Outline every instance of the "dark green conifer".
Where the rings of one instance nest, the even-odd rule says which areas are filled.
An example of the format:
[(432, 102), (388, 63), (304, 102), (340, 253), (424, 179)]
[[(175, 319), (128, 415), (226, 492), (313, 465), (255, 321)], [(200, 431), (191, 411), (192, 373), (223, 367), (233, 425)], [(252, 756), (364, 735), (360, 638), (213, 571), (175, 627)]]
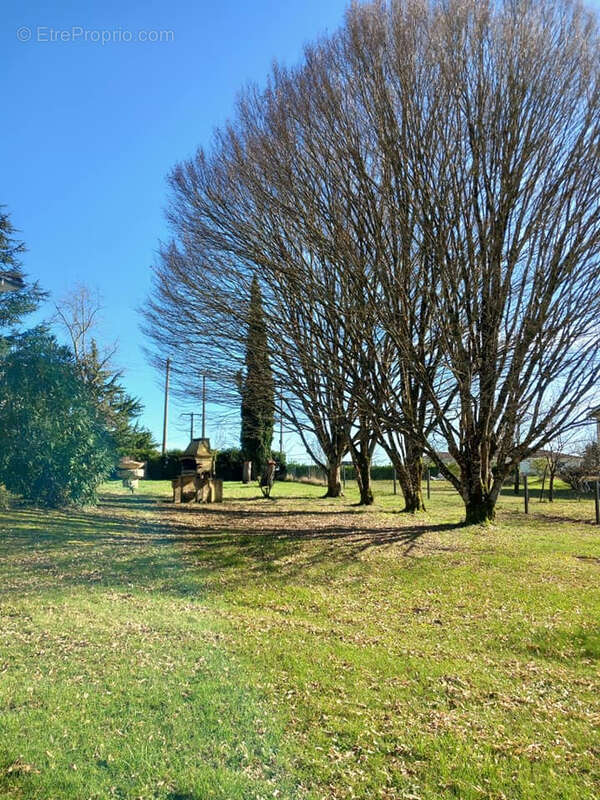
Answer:
[(254, 478), (260, 476), (266, 463), (270, 458), (274, 424), (274, 382), (270, 361), (266, 326), (264, 317), (262, 297), (258, 281), (255, 276), (251, 285), (248, 309), (245, 369), (240, 378), (241, 404), (241, 447), (245, 461), (252, 461)]

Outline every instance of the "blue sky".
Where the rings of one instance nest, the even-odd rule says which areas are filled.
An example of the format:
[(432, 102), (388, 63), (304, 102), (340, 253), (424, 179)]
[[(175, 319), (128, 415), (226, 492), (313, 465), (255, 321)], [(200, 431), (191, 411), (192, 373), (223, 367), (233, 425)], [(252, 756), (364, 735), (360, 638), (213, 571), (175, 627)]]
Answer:
[[(143, 420), (159, 439), (162, 428), (162, 395), (158, 377), (145, 361), (137, 311), (148, 292), (151, 265), (158, 239), (167, 235), (162, 212), (167, 198), (165, 177), (173, 165), (210, 141), (212, 130), (229, 116), (238, 91), (249, 81), (263, 81), (274, 59), (293, 64), (299, 59), (303, 44), (322, 32), (335, 29), (343, 18), (345, 0), (260, 0), (250, 3), (239, 0), (148, 2), (14, 2), (4, 2), (0, 38), (0, 84), (4, 116), (0, 153), (1, 203), (6, 205), (29, 250), (23, 262), (27, 273), (58, 298), (80, 281), (99, 290), (104, 299), (103, 339), (120, 343), (116, 362), (124, 369), (127, 390), (141, 397), (147, 408)], [(186, 422), (178, 422), (177, 412), (194, 408), (172, 407), (169, 444), (176, 447), (187, 443)], [(124, 41), (138, 38), (138, 31), (167, 31), (169, 42)], [(117, 41), (98, 42), (104, 30)], [(234, 444), (237, 436), (233, 425), (228, 434)], [(220, 436), (208, 425), (213, 438)]]
[[(147, 2), (55, 2), (51, 10), (47, 3), (4, 1), (0, 37), (0, 88), (5, 117), (0, 151), (1, 203), (6, 205), (29, 250), (25, 257), (25, 270), (57, 299), (81, 281), (100, 292), (104, 299), (103, 339), (120, 342), (116, 363), (125, 370), (125, 384), (130, 392), (141, 397), (146, 407), (143, 421), (160, 441), (162, 426), (162, 390), (158, 376), (145, 362), (137, 312), (149, 290), (150, 269), (158, 239), (168, 235), (162, 213), (167, 198), (165, 177), (173, 165), (210, 141), (212, 130), (229, 116), (238, 90), (250, 81), (263, 82), (274, 59), (293, 64), (300, 58), (303, 43), (341, 24), (346, 0), (243, 0)], [(178, 412), (200, 409), (172, 404), (169, 446), (186, 445), (188, 423), (178, 419)], [(209, 413), (208, 433), (220, 446), (237, 443), (236, 424), (219, 429)], [(138, 32), (169, 31), (163, 42), (137, 42)], [(286, 436), (288, 454), (303, 457), (303, 450), (296, 437)], [(103, 33), (117, 41), (94, 42)], [(53, 311), (50, 304), (42, 312), (47, 316)]]

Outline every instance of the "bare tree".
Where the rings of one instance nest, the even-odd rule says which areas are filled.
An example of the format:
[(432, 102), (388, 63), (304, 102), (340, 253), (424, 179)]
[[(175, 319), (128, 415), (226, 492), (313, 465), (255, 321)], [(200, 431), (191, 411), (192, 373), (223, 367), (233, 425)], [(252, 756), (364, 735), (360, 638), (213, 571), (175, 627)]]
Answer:
[[(170, 352), (180, 391), (189, 394), (199, 383), (200, 374), (209, 373), (224, 402), (236, 402), (236, 377), (241, 367), (245, 332), (245, 304), (252, 275), (259, 274), (268, 336), (264, 346), (268, 347), (278, 393), (282, 393), (284, 415), (299, 433), (310, 455), (328, 474), (328, 495), (337, 497), (341, 492), (340, 463), (348, 447), (348, 435), (352, 423), (348, 393), (339, 381), (328, 380), (328, 373), (322, 369), (323, 359), (335, 361), (337, 351), (345, 345), (321, 314), (318, 299), (310, 293), (310, 284), (303, 284), (295, 267), (301, 262), (306, 270), (317, 269), (312, 252), (299, 246), (285, 229), (286, 222), (265, 203), (263, 186), (270, 187), (266, 176), (260, 174), (260, 161), (250, 159), (243, 126), (240, 135), (231, 130), (210, 159), (201, 153), (192, 161), (176, 169), (172, 178), (174, 197), (170, 218), (180, 242), (163, 249), (161, 260), (155, 272), (155, 292), (145, 312), (146, 328), (159, 352)], [(314, 437), (326, 459), (325, 464), (311, 445)], [(335, 292), (335, 279), (329, 282), (327, 291)], [(175, 337), (179, 347), (171, 348)], [(243, 198), (236, 204), (231, 198)]]
[(99, 292), (83, 284), (79, 284), (72, 289), (55, 303), (55, 314), (52, 320), (61, 327), (68, 337), (73, 354), (77, 363), (84, 372), (93, 351), (97, 369), (102, 370), (107, 367), (117, 351), (116, 344), (108, 346), (99, 354), (97, 344), (97, 337), (102, 309), (102, 304)]
[[(445, 467), (432, 438), (416, 428), (411, 433), (462, 495), (469, 524), (492, 518), (500, 488), (513, 466), (562, 431), (581, 423), (600, 374), (598, 325), (600, 221), (600, 93), (597, 25), (578, 4), (551, 0), (536, 2), (453, 0), (444, 3), (404, 2), (355, 8), (351, 13), (355, 48), (371, 49), (382, 62), (381, 79), (366, 85), (381, 133), (381, 148), (397, 168), (398, 179), (418, 223), (405, 228), (406, 238), (424, 246), (435, 264), (435, 288), (427, 293), (431, 310), (431, 342), (441, 349), (443, 370), (429, 373), (416, 341), (399, 321), (382, 320), (437, 415), (436, 434), (441, 434), (461, 473), (455, 477)], [(520, 441), (515, 442), (516, 425), (521, 421)]]
[[(554, 486), (557, 475), (559, 475), (561, 468), (573, 458), (573, 452), (577, 452), (580, 448), (579, 429), (575, 429), (569, 434), (560, 433), (551, 441), (546, 444), (543, 453), (543, 457), (545, 462), (544, 469), (544, 479), (547, 475), (549, 481), (548, 490), (548, 501), (553, 503), (554, 497)], [(541, 501), (544, 491), (544, 483), (543, 481), (540, 497)]]
[[(347, 90), (352, 84), (339, 37), (306, 51), (306, 63), (296, 71), (275, 70), (266, 93), (248, 92), (241, 100), (234, 123), (217, 134), (214, 150), (176, 168), (171, 179), (174, 196), (169, 217), (178, 242), (164, 249), (156, 274), (156, 291), (146, 311), (147, 330), (161, 354), (170, 354), (182, 391), (189, 392), (200, 362), (223, 387), (230, 386), (240, 360), (239, 331), (243, 329), (241, 303), (252, 275), (259, 273), (269, 328), (269, 350), (277, 384), (284, 393), (286, 417), (297, 430), (313, 459), (328, 472), (328, 495), (341, 494), (340, 463), (349, 448), (359, 479), (361, 502), (371, 504), (370, 464), (375, 443), (387, 431), (383, 441), (396, 460), (408, 510), (421, 509), (421, 445), (411, 438), (409, 426), (398, 427), (405, 410), (396, 401), (411, 402), (412, 427), (420, 424), (426, 412), (423, 392), (405, 370), (395, 369), (397, 393), (391, 394), (390, 360), (379, 352), (377, 314), (372, 304), (379, 261), (397, 262), (400, 243), (394, 229), (396, 200), (389, 170), (382, 176), (376, 133), (357, 114), (359, 104)], [(421, 319), (419, 334), (422, 340), (426, 329)], [(312, 448), (313, 437), (318, 443), (318, 452)]]
[[(314, 435), (326, 456), (331, 488), (339, 485), (339, 463), (349, 447), (362, 475), (376, 437), (397, 457), (406, 496), (419, 509), (422, 454), (429, 456), (463, 497), (468, 524), (492, 519), (501, 485), (519, 461), (583, 420), (600, 374), (600, 344), (597, 309), (600, 298), (600, 76), (597, 26), (592, 16), (568, 0), (402, 0), (352, 6), (341, 33), (307, 50), (298, 70), (275, 69), (265, 92), (248, 91), (238, 106), (235, 121), (216, 135), (214, 148), (173, 171), (170, 220), (178, 242), (166, 248), (157, 271), (158, 291), (146, 314), (154, 344), (164, 349), (177, 337), (182, 391), (193, 382), (195, 363), (209, 364), (227, 397), (240, 353), (239, 330), (251, 277), (258, 273), (263, 291), (274, 375), (285, 396), (286, 415), (307, 443)], [(460, 469), (454, 476), (440, 455), (446, 448)], [(368, 503), (369, 486), (360, 489)]]
[[(320, 339), (322, 352), (313, 360), (314, 368), (341, 397), (348, 396), (346, 416), (352, 427), (348, 443), (360, 480), (361, 503), (371, 503), (370, 463), (376, 439), (383, 440), (397, 463), (408, 510), (422, 508), (420, 448), (409, 435), (408, 426), (401, 423), (404, 413), (411, 413), (416, 427), (427, 414), (425, 399), (417, 382), (406, 380), (408, 374), (398, 367), (398, 348), (392, 354), (385, 337), (381, 338), (380, 305), (387, 300), (385, 283), (377, 278), (385, 263), (393, 273), (392, 283), (406, 276), (402, 271), (410, 261), (397, 234), (397, 216), (407, 212), (398, 206), (392, 172), (382, 162), (377, 136), (361, 99), (355, 95), (355, 77), (345, 38), (341, 35), (306, 50), (305, 62), (300, 70), (276, 70), (271, 91), (245, 110), (244, 119), (256, 117), (256, 105), (266, 105), (259, 146), (252, 149), (253, 158), (259, 150), (272, 191), (263, 200), (262, 216), (275, 216), (283, 232), (277, 244), (293, 242), (296, 254), (284, 272), (275, 265), (275, 280), (286, 285), (291, 304), (299, 291), (309, 298), (311, 307), (320, 309), (314, 327), (328, 335)], [(422, 340), (427, 329), (423, 314), (409, 314)], [(392, 360), (397, 392), (392, 394)], [(402, 312), (411, 302), (403, 302)], [(393, 312), (399, 313), (397, 301)]]
[(118, 449), (122, 454), (154, 449), (155, 444), (149, 431), (142, 427), (137, 420), (144, 409), (140, 399), (128, 394), (121, 382), (124, 371), (114, 368), (113, 360), (118, 348), (116, 344), (100, 347), (97, 339), (99, 331), (102, 306), (100, 294), (81, 283), (55, 303), (56, 312), (52, 320), (67, 334), (76, 364), (82, 379), (86, 383), (102, 414)]

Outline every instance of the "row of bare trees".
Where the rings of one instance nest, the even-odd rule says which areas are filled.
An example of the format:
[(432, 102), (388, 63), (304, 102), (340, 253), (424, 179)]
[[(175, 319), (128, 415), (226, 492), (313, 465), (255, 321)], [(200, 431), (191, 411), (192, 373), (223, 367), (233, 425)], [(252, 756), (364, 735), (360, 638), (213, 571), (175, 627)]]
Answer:
[[(246, 90), (230, 123), (216, 132), (212, 147), (173, 169), (168, 216), (174, 239), (162, 247), (144, 323), (157, 361), (170, 354), (180, 392), (190, 393), (206, 372), (219, 387), (221, 402), (237, 402), (235, 377), (242, 366), (249, 290), (254, 275), (261, 283), (267, 332), (265, 342), (288, 424), (298, 431), (313, 459), (329, 472), (328, 494), (341, 494), (340, 461), (349, 452), (355, 464), (363, 503), (372, 502), (368, 465), (378, 442), (397, 468), (408, 511), (422, 509), (422, 456), (430, 457), (463, 498), (469, 524), (492, 518), (501, 486), (519, 461), (583, 420), (599, 378), (600, 222), (600, 83), (598, 27), (592, 14), (570, 0), (384, 0), (351, 6), (341, 30), (307, 49), (302, 64), (294, 69), (274, 68), (265, 89)], [(447, 450), (458, 466), (458, 476), (448, 470), (443, 455)]]

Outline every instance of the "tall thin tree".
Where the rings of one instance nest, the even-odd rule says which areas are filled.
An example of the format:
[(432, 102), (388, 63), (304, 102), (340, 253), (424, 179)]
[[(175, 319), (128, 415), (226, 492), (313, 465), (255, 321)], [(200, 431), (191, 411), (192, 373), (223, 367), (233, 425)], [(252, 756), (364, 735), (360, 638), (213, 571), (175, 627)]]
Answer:
[(275, 390), (267, 343), (267, 328), (265, 323), (261, 292), (258, 280), (255, 275), (251, 283), (248, 307), (245, 368), (240, 378), (241, 408), (241, 446), (245, 460), (253, 463), (253, 476), (259, 476), (270, 458), (274, 424)]

